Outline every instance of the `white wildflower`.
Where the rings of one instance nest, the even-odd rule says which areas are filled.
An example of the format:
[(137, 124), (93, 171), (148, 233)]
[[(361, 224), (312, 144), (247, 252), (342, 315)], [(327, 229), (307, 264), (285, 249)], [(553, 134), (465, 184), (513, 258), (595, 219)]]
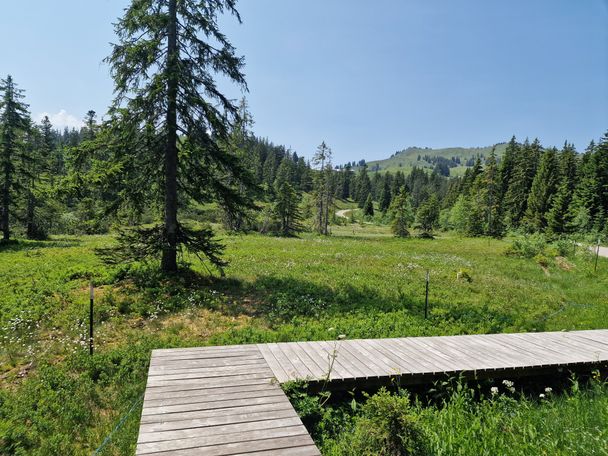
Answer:
[(494, 386), (490, 389), (492, 395), (494, 395), (498, 394), (498, 387)]
[(545, 394), (541, 393), (540, 395), (539, 393), (539, 398), (543, 399), (544, 397), (545, 399)]
[(546, 392), (544, 393), (550, 394), (552, 392), (552, 388), (550, 387), (546, 387), (544, 391)]

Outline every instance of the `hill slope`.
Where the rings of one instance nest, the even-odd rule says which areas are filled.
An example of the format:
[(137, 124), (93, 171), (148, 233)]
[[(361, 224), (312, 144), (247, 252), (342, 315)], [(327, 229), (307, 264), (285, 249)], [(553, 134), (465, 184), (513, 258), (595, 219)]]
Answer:
[[(370, 171), (386, 171), (395, 172), (400, 170), (408, 174), (414, 166), (431, 170), (439, 163), (443, 163), (450, 168), (449, 175), (454, 176), (462, 175), (465, 169), (473, 165), (477, 157), (486, 158), (489, 156), (494, 146), (488, 146), (486, 147), (464, 148), (458, 147), (437, 149), (417, 147), (411, 147), (397, 152), (387, 159), (371, 161), (367, 163)], [(506, 143), (496, 144), (496, 154), (498, 158), (503, 155), (506, 148)]]

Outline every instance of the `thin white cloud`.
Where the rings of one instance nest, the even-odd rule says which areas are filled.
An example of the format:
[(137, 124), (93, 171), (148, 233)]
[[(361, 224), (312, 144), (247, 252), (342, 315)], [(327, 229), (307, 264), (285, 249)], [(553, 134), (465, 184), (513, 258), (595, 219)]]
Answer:
[(55, 129), (63, 129), (66, 127), (70, 129), (74, 128), (79, 129), (84, 125), (84, 122), (80, 119), (71, 114), (68, 113), (65, 109), (61, 109), (58, 113), (52, 114), (44, 112), (40, 114), (36, 117), (37, 122), (41, 122), (46, 115)]

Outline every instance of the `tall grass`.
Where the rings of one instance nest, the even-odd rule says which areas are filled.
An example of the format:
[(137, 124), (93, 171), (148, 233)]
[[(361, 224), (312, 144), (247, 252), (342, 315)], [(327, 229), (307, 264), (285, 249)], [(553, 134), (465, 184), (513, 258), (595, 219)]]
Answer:
[[(333, 339), (338, 334), (361, 338), (608, 327), (608, 313), (605, 302), (608, 285), (608, 261), (600, 259), (597, 274), (583, 251), (561, 263), (549, 256), (550, 261), (544, 268), (531, 259), (504, 255), (511, 242), (444, 236), (432, 241), (393, 239), (384, 226), (353, 225), (333, 228), (333, 237), (323, 238), (307, 235), (297, 239), (282, 239), (258, 235), (224, 236), (230, 265), (225, 279), (209, 278), (205, 267), (193, 262), (194, 272), (168, 281), (146, 266), (109, 268), (100, 263), (92, 249), (113, 242), (109, 236), (56, 238), (46, 242), (20, 242), (3, 247), (0, 259), (0, 455), (91, 454), (139, 398), (144, 389), (151, 348), (275, 341)], [(448, 431), (452, 422), (463, 428), (457, 434), (485, 440), (485, 423), (491, 423), (493, 402), (483, 405), (463, 405), (424, 410), (410, 404), (434, 451), (453, 451), (438, 441), (459, 442)], [(115, 433), (104, 454), (129, 454), (135, 448), (139, 409), (135, 410)], [(92, 278), (96, 285), (96, 354), (92, 359), (86, 354), (87, 284)], [(334, 417), (328, 421), (317, 415), (312, 421), (345, 431), (345, 440), (360, 409), (339, 408), (323, 411)], [(563, 407), (579, 406), (582, 418), (606, 405), (606, 391), (563, 399)], [(519, 427), (549, 413), (549, 405), (517, 400), (513, 410), (522, 415)], [(570, 428), (571, 441), (597, 437), (596, 427), (604, 422), (587, 419)], [(431, 270), (430, 319), (423, 318), (425, 271)], [(459, 280), (459, 270), (466, 270), (471, 280)], [(474, 442), (461, 447), (472, 451), (483, 443)], [(497, 442), (510, 452), (510, 439)], [(526, 437), (510, 431), (513, 440)], [(328, 433), (339, 445), (338, 433)], [(328, 442), (323, 451), (334, 451)]]

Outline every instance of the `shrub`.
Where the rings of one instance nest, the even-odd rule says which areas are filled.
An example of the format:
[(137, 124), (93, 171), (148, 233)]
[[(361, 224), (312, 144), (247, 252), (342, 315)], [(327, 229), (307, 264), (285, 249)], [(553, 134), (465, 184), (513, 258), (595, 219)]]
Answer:
[(573, 254), (575, 250), (575, 245), (571, 239), (565, 238), (559, 238), (558, 240), (554, 241), (552, 245), (556, 250), (558, 255), (563, 257), (567, 257)]
[(414, 456), (430, 454), (428, 440), (416, 414), (410, 404), (409, 395), (393, 395), (382, 388), (377, 394), (373, 396), (363, 405), (361, 416), (357, 419), (351, 432), (343, 435), (338, 444), (338, 454), (357, 456)]
[(547, 244), (544, 235), (540, 234), (533, 234), (531, 235), (515, 239), (507, 250), (506, 254), (528, 258), (532, 258), (544, 252)]
[(549, 261), (550, 261), (548, 257), (541, 253), (540, 253), (536, 255), (535, 254), (534, 260), (536, 263), (545, 268), (547, 268), (549, 265)]

